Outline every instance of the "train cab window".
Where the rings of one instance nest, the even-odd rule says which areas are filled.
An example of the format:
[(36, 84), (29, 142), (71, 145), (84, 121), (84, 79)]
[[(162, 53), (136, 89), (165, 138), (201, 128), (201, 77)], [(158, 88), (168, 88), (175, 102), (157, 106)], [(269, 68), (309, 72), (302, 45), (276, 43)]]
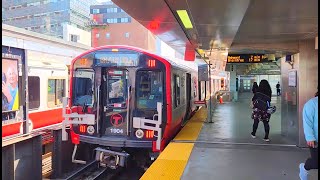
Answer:
[[(40, 78), (36, 76), (29, 76), (28, 79), (28, 86), (29, 104), (29, 109), (35, 109), (39, 108), (40, 104)], [(22, 86), (22, 78), (23, 77), (19, 76), (19, 90), (20, 94), (19, 95), (21, 99), (22, 95), (22, 91), (23, 92), (21, 88)]]
[(65, 80), (63, 79), (49, 79), (48, 82), (48, 100), (47, 98), (48, 107), (54, 107), (58, 106), (62, 104), (62, 99), (65, 95), (64, 90), (65, 92)]
[(137, 74), (137, 80), (136, 78), (137, 84), (136, 89), (137, 103), (137, 107), (143, 109), (147, 109), (145, 108), (152, 109), (156, 109), (157, 105), (157, 102), (163, 102), (163, 79), (162, 72), (158, 71), (138, 71)]
[(126, 107), (127, 93), (127, 89), (128, 71), (126, 70), (110, 70), (108, 71), (107, 82), (108, 96), (107, 103), (109, 107)]
[(180, 77), (178, 75), (174, 75), (174, 97), (173, 95), (174, 101), (174, 106), (177, 107), (180, 105)]
[(73, 77), (73, 86), (72, 95), (73, 95), (72, 99), (73, 105), (92, 105), (94, 92), (94, 71), (91, 69), (78, 69), (74, 72)]

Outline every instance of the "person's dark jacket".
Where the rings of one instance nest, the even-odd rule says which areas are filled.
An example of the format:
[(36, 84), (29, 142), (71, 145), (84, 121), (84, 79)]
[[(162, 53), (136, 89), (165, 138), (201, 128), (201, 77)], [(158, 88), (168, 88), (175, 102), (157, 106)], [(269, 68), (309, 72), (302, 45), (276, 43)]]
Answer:
[[(270, 92), (265, 92), (259, 91), (259, 88), (252, 98), (252, 102), (254, 103), (254, 101), (258, 99), (261, 100), (266, 103), (268, 102), (270, 106), (271, 100), (271, 92), (269, 93)], [(257, 108), (261, 110), (266, 110), (266, 107), (267, 106), (262, 106), (265, 107), (264, 109), (261, 109), (259, 108), (260, 106)]]
[(270, 103), (271, 101), (271, 94), (270, 96), (258, 91), (254, 94), (254, 95), (252, 99), (252, 101), (256, 101), (254, 100), (259, 99), (267, 101)]

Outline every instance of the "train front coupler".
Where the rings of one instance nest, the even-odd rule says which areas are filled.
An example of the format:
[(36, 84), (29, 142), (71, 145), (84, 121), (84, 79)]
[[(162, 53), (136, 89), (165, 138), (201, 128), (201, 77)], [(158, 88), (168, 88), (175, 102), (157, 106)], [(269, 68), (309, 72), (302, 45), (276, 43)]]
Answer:
[(129, 156), (129, 154), (125, 152), (118, 152), (97, 147), (95, 150), (96, 152), (96, 161), (98, 161), (100, 166), (104, 167), (108, 167), (112, 169), (116, 169), (120, 166), (121, 167), (125, 167), (127, 163), (127, 160)]

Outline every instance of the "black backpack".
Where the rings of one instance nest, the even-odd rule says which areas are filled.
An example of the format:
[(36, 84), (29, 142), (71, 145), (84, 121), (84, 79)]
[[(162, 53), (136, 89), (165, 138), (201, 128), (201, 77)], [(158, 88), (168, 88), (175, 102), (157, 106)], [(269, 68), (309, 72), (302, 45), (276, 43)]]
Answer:
[(253, 104), (254, 108), (258, 108), (258, 109), (263, 111), (267, 111), (270, 106), (270, 101), (271, 101), (270, 97), (269, 97), (266, 95), (262, 93), (258, 92), (255, 93), (256, 98), (253, 102)]

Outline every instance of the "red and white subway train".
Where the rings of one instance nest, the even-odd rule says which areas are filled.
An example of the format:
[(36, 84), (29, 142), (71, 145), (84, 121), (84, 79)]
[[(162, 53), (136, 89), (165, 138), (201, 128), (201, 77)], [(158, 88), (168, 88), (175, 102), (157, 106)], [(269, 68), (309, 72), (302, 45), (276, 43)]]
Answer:
[(72, 61), (71, 66), (70, 92), (69, 97), (66, 118), (65, 122), (72, 123), (71, 138), (76, 145), (79, 144), (80, 148), (86, 148), (88, 144), (95, 147), (95, 155), (102, 165), (113, 167), (124, 166), (124, 162), (128, 155), (137, 150), (144, 150), (144, 155), (149, 157), (155, 156), (164, 149), (190, 117), (197, 107), (192, 103), (198, 99), (198, 73), (196, 68), (192, 68), (180, 65), (172, 61), (138, 48), (127, 46), (118, 46), (104, 46), (93, 49), (82, 54), (77, 57)]

